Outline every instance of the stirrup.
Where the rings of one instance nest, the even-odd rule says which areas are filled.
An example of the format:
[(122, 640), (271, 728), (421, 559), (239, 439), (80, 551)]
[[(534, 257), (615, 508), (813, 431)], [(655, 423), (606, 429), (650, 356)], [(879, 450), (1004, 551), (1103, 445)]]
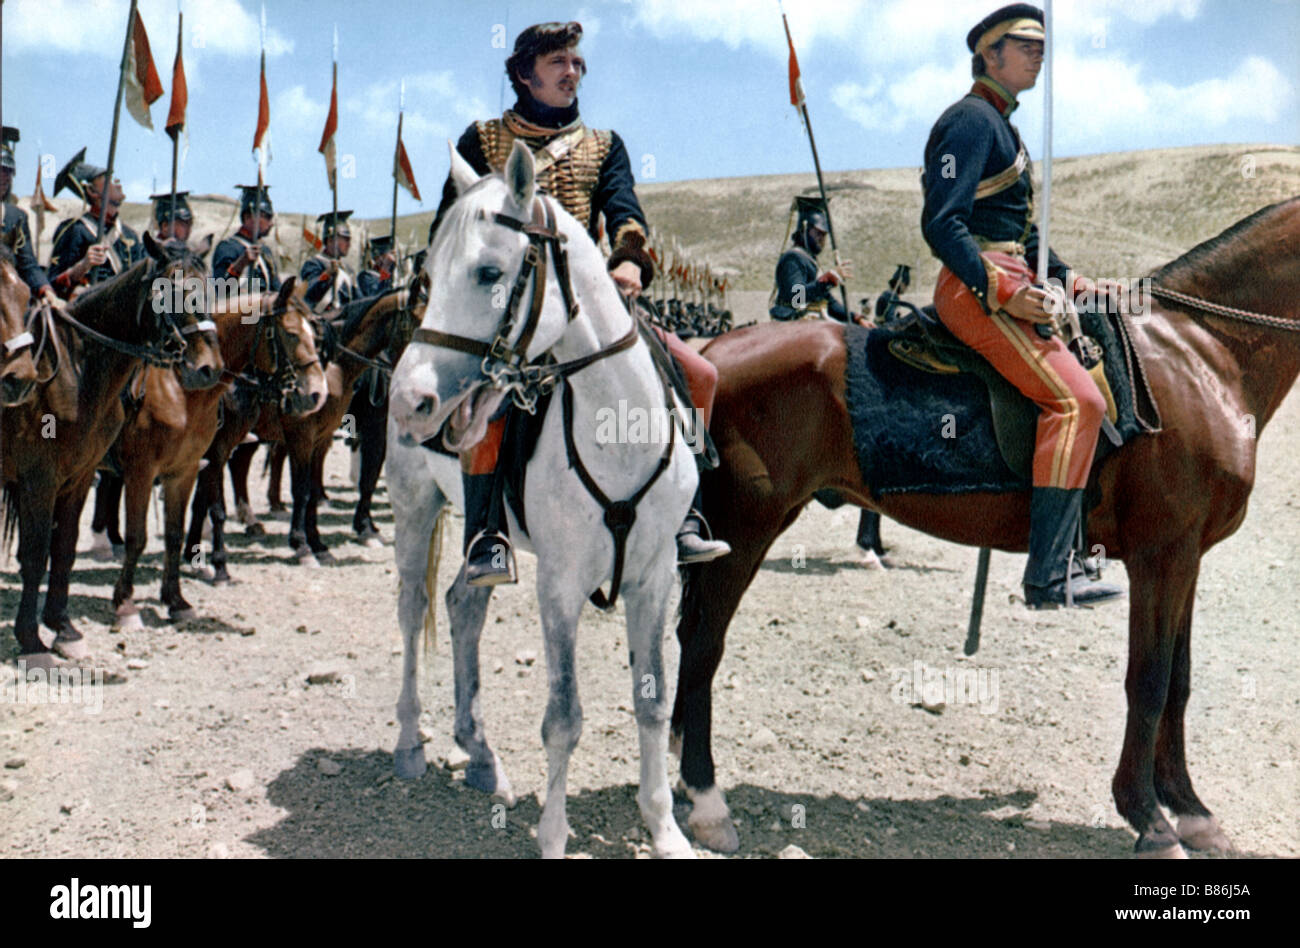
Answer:
[[(710, 527), (699, 510), (692, 507), (676, 536), (678, 564), (681, 565), (708, 562), (731, 553), (731, 547), (724, 541), (714, 538)], [(702, 535), (702, 530), (707, 536)]]
[(467, 584), (471, 586), (491, 586), (517, 582), (517, 572), (510, 540), (503, 533), (484, 529), (474, 536), (467, 548), (464, 569)]

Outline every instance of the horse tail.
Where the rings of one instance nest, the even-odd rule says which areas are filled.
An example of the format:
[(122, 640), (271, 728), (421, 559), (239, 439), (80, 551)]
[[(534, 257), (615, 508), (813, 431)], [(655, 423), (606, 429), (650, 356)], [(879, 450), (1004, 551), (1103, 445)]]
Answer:
[(3, 526), (0, 532), (0, 545), (6, 562), (8, 561), (12, 550), (13, 539), (18, 530), (19, 524), (19, 497), (17, 484), (7, 484), (3, 491), (3, 498), (0, 502), (3, 506)]

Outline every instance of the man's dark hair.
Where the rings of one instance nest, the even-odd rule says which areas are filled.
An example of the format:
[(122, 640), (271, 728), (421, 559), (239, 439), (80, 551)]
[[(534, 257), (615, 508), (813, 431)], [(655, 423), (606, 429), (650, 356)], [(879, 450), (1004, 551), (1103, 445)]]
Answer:
[(554, 22), (534, 25), (526, 29), (517, 37), (512, 55), (506, 60), (506, 71), (517, 96), (522, 97), (527, 89), (527, 81), (532, 78), (534, 65), (537, 57), (568, 48), (579, 43), (582, 36), (582, 25), (575, 21), (565, 23)]
[[(972, 73), (972, 77), (977, 79), (986, 74), (986, 64), (982, 53), (975, 53), (973, 56), (971, 69)], [(995, 43), (991, 44), (988, 48), (988, 50), (995, 52), (997, 57), (1001, 57), (1006, 39), (1005, 35)]]

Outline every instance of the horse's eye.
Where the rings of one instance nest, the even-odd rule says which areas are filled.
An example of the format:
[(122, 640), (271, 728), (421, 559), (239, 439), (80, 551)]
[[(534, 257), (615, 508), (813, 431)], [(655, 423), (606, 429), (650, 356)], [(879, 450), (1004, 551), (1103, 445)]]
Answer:
[(488, 286), (493, 285), (499, 282), (503, 274), (502, 270), (493, 266), (483, 266), (478, 269), (477, 274), (478, 283), (483, 286)]

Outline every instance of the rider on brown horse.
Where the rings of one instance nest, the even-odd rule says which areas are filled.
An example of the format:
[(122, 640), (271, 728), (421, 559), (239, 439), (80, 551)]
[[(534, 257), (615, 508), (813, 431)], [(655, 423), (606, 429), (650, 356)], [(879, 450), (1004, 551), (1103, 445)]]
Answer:
[[(552, 195), (596, 237), (602, 214), (618, 261), (611, 275), (625, 286), (641, 286), (646, 268), (653, 274), (653, 263), (644, 249), (646, 228), (625, 146), (615, 132), (587, 129), (578, 115), (577, 91), (587, 67), (577, 47), (583, 32), (578, 22), (541, 24), (527, 28), (518, 37), (505, 69), (519, 99), (501, 118), (470, 125), (457, 144), (457, 150), (480, 175), (502, 170), (517, 138), (534, 152), (539, 187)], [(461, 456), (464, 479), (466, 578), (470, 585), (493, 585), (516, 580), (500, 497), (499, 460), (506, 419), (505, 414), (491, 423), (483, 440)], [(698, 498), (677, 536), (679, 562), (701, 562), (730, 552), (727, 544), (702, 538)], [(444, 215), (458, 195), (450, 175), (429, 236), (431, 241)], [(691, 379), (692, 365), (685, 366), (691, 391), (701, 390), (703, 406), (712, 402), (712, 387), (707, 380)]]
[(849, 261), (841, 262), (839, 271), (833, 269), (821, 270), (816, 260), (825, 246), (830, 228), (827, 206), (821, 198), (800, 195), (795, 198), (798, 215), (790, 246), (779, 258), (776, 268), (776, 299), (769, 312), (773, 319), (782, 321), (825, 316), (844, 322), (850, 318), (859, 321), (860, 317), (845, 310), (842, 302), (835, 298), (834, 290), (842, 281), (853, 277)]
[(322, 228), (323, 249), (303, 262), (300, 271), (300, 278), (308, 287), (305, 300), (315, 313), (320, 314), (332, 309), (341, 307), (357, 296), (354, 278), (344, 259), (350, 249), (351, 231), (347, 222), (352, 212), (345, 210), (321, 214), (317, 219)]
[(83, 216), (63, 220), (55, 230), (48, 273), (57, 293), (64, 299), (70, 298), (80, 287), (101, 282), (125, 271), (145, 257), (145, 250), (135, 230), (118, 221), (118, 213), (125, 196), (120, 184), (115, 178), (109, 187), (103, 217), (105, 231), (101, 239), (97, 232), (107, 170), (84, 161), (84, 147), (60, 172), (55, 181), (54, 195), (66, 187), (78, 194), (90, 207)]
[[(925, 150), (923, 230), (926, 241), (942, 263), (934, 304), (944, 325), (1040, 407), (1033, 467), (1029, 559), (1024, 578), (1026, 604), (1033, 608), (1096, 604), (1121, 597), (1118, 587), (1089, 581), (1072, 555), (1082, 512), (1083, 497), (1106, 405), (1092, 378), (1051, 329), (1045, 290), (1033, 285), (1040, 249), (1032, 215), (1032, 183), (1027, 152), (1009, 118), (1017, 106), (1016, 95), (1034, 85), (1041, 66), (1045, 39), (1042, 10), (1019, 2), (999, 9), (973, 28), (967, 38), (975, 81), (972, 91), (945, 111), (933, 128)], [(1040, 248), (1049, 254), (1048, 278), (1066, 283), (1071, 271), (1047, 248)], [(1077, 294), (1097, 288), (1081, 277), (1067, 287)]]
[(7, 239), (16, 231), (12, 244), (19, 277), (26, 283), (34, 299), (38, 295), (53, 301), (58, 299), (36, 258), (26, 213), (8, 200), (16, 167), (12, 145), (19, 140), (19, 129), (5, 126), (0, 134), (0, 226), (0, 239)]
[(241, 229), (218, 244), (212, 258), (213, 277), (238, 279), (241, 290), (246, 288), (251, 292), (279, 292), (281, 285), (274, 254), (262, 239), (270, 232), (274, 217), (273, 205), (268, 193), (269, 186), (237, 186), (242, 194), (240, 206)]

